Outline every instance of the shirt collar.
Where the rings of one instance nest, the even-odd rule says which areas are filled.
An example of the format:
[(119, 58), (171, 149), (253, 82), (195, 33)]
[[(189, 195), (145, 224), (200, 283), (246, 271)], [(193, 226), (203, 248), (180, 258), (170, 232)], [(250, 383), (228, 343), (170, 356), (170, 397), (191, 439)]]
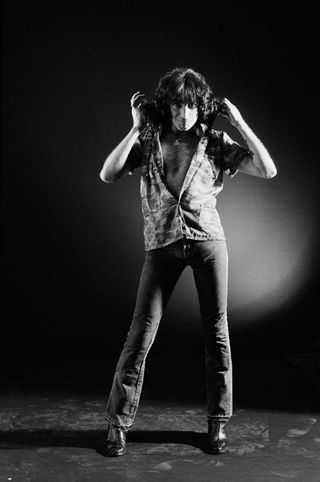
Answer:
[[(163, 129), (163, 124), (160, 124), (159, 126), (155, 128), (152, 126), (150, 126), (153, 130), (155, 134), (159, 136), (160, 139)], [(199, 123), (198, 128), (200, 129), (202, 133), (201, 138), (206, 134), (208, 130), (208, 126), (207, 125), (203, 123)]]

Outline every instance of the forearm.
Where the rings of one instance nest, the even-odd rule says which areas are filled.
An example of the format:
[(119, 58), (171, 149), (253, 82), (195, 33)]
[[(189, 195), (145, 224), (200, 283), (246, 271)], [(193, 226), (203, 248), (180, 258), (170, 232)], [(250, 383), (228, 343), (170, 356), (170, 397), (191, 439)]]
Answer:
[(261, 177), (268, 178), (272, 178), (277, 174), (277, 170), (275, 165), (268, 151), (260, 140), (244, 120), (241, 118), (235, 125), (235, 126), (245, 141), (253, 155), (249, 162), (253, 164), (252, 168), (256, 168)]
[(223, 100), (224, 114), (228, 117), (230, 122), (239, 132), (245, 141), (248, 147), (253, 154), (253, 157), (246, 156), (239, 166), (239, 170), (247, 174), (265, 178), (273, 178), (277, 173), (277, 169), (267, 150), (263, 144), (244, 120), (240, 112), (235, 105), (232, 104), (228, 99), (224, 98)]
[(100, 178), (105, 182), (112, 182), (124, 167), (129, 154), (140, 133), (140, 131), (137, 127), (133, 127), (120, 143), (111, 152), (106, 159), (100, 173)]

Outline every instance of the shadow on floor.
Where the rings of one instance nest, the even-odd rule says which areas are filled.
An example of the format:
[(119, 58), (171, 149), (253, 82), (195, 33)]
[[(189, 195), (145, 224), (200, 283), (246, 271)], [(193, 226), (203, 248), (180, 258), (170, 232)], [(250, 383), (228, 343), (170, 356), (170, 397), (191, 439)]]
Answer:
[[(77, 431), (71, 430), (67, 431), (63, 430), (59, 431), (55, 430), (19, 430), (15, 431), (4, 431), (0, 432), (0, 450), (28, 449), (43, 447), (63, 447), (86, 448), (94, 450), (99, 454), (105, 456), (105, 450), (106, 430), (101, 430)], [(167, 443), (187, 445), (197, 448), (206, 453), (206, 442), (207, 438), (205, 433), (190, 431), (169, 431), (163, 430), (149, 431), (140, 430), (129, 432), (127, 436), (128, 443), (153, 443), (160, 444)]]

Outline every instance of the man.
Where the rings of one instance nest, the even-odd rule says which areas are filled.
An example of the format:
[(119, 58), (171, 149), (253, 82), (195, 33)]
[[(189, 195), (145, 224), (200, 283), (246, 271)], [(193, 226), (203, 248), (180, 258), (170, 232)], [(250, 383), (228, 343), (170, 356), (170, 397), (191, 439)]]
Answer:
[[(213, 453), (223, 453), (227, 446), (226, 424), (232, 415), (232, 367), (227, 318), (227, 271), (228, 257), (225, 236), (216, 207), (216, 196), (222, 190), (224, 172), (232, 176), (238, 171), (263, 178), (273, 178), (276, 174), (276, 168), (267, 150), (245, 122), (239, 111), (228, 99), (218, 102), (204, 77), (190, 68), (175, 68), (160, 79), (153, 102), (148, 104), (144, 95), (137, 91), (131, 98), (133, 125), (130, 131), (106, 159), (100, 174), (101, 179), (106, 182), (114, 182), (126, 173), (132, 173), (137, 167), (141, 167), (141, 193), (146, 257), (141, 275), (132, 324), (116, 368), (105, 416), (108, 424), (107, 455), (112, 456), (123, 455), (126, 451), (126, 433), (131, 428), (137, 412), (142, 387), (146, 357), (155, 337), (159, 323), (174, 287), (184, 268), (188, 265), (192, 267), (199, 300), (205, 347), (206, 361), (208, 435), (208, 452)], [(236, 143), (224, 132), (213, 129), (213, 121), (219, 110), (228, 118), (231, 124), (237, 128), (247, 145), (243, 147)]]

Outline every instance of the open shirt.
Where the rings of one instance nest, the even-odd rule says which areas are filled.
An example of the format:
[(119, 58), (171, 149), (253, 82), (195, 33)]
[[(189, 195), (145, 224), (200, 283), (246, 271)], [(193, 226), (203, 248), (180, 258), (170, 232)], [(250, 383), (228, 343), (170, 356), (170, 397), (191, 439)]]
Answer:
[(207, 128), (204, 124), (201, 124), (202, 134), (187, 171), (178, 199), (169, 191), (166, 184), (160, 139), (161, 129), (155, 130), (149, 125), (139, 136), (140, 146), (135, 145), (129, 158), (130, 170), (131, 174), (137, 167), (141, 167), (140, 191), (144, 224), (144, 239), (146, 251), (163, 247), (184, 238), (195, 240), (225, 240), (225, 235), (216, 206), (216, 198), (223, 188), (223, 177), (225, 173), (233, 177), (243, 159), (248, 156), (252, 157), (252, 152), (231, 139), (227, 133)]

